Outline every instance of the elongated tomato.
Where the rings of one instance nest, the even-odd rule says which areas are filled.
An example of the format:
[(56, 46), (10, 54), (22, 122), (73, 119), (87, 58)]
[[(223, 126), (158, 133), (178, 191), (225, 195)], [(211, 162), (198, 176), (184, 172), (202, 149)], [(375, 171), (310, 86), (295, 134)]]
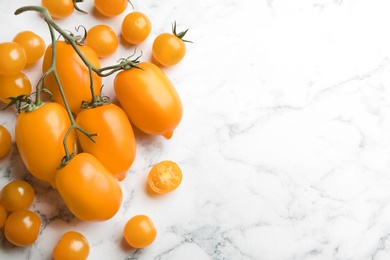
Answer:
[[(56, 69), (68, 103), (72, 112), (76, 114), (80, 111), (82, 102), (89, 102), (92, 100), (92, 96), (90, 88), (91, 84), (89, 70), (72, 46), (64, 41), (57, 41), (56, 58)], [(45, 87), (51, 91), (53, 95), (53, 100), (59, 104), (64, 105), (57, 83), (52, 73), (45, 78)], [(79, 46), (80, 50), (89, 62), (97, 68), (101, 67), (99, 58), (94, 50), (87, 46)], [(52, 45), (49, 45), (45, 53), (42, 66), (43, 73), (47, 71), (51, 65), (52, 53)], [(102, 82), (102, 78), (93, 71), (94, 96), (99, 95)]]
[[(63, 142), (66, 133), (71, 125), (66, 110), (60, 105), (53, 102), (45, 104), (38, 108), (30, 112), (23, 111), (17, 116), (15, 124), (15, 137), (18, 150), (22, 160), (30, 173), (38, 179), (48, 182), (55, 188), (54, 177), (57, 169), (60, 165), (65, 153)], [(66, 143), (70, 152), (73, 152), (75, 140), (74, 131), (69, 136)]]
[(112, 218), (120, 208), (122, 200), (122, 190), (118, 180), (92, 155), (88, 153), (79, 153), (74, 157), (63, 167), (57, 170), (56, 181), (57, 188), (60, 194), (68, 208), (78, 219), (85, 221), (103, 221)]
[(83, 134), (79, 135), (80, 144), (84, 152), (92, 153), (105, 167), (121, 181), (125, 178), (127, 170), (129, 169), (135, 159), (136, 149), (136, 143), (133, 130), (130, 122), (125, 113), (121, 108), (114, 104), (105, 104), (100, 106), (83, 110), (77, 115), (76, 122), (77, 124), (88, 132), (98, 134), (94, 138), (96, 143)]
[(118, 99), (123, 109), (133, 124), (142, 131), (151, 135), (162, 135), (168, 139), (172, 136), (173, 132), (179, 124), (181, 120), (183, 111), (181, 100), (175, 88), (172, 83), (163, 71), (157, 66), (149, 62), (143, 62), (137, 65), (141, 68), (134, 68), (120, 72), (116, 75), (114, 83), (114, 89)]

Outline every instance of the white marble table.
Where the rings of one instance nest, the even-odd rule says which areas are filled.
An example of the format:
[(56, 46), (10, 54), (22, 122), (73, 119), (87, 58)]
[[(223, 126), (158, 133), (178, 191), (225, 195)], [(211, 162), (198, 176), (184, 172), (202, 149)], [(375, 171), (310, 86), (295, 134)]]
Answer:
[[(331, 259), (348, 260), (390, 260), (390, 0), (313, 0), (191, 1), (133, 1), (135, 9), (147, 13), (153, 24), (152, 35), (136, 49), (144, 51), (143, 60), (149, 60), (152, 40), (158, 33), (169, 30), (174, 19), (182, 29), (190, 28), (187, 38), (193, 41), (184, 60), (177, 66), (164, 70), (174, 83), (184, 103), (184, 116), (171, 141), (158, 137), (137, 136), (137, 157), (122, 185), (125, 196), (123, 206), (115, 217), (103, 223), (87, 223), (76, 220), (65, 208), (57, 192), (33, 178), (23, 167), (15, 145), (9, 155), (0, 161), (0, 188), (12, 179), (25, 178), (36, 188), (36, 198), (31, 209), (39, 213), (43, 223), (38, 241), (31, 246), (20, 248), (12, 246), (0, 235), (0, 259), (51, 259), (51, 250), (63, 231), (74, 230), (82, 232), (91, 243), (90, 259), (158, 259), (162, 260), (215, 259), (318, 260)], [(26, 14), (15, 17), (12, 12), (23, 5), (40, 4), (38, 0), (2, 1), (0, 5), (1, 28), (0, 41), (10, 40), (15, 32), (26, 29), (34, 30), (49, 41), (47, 28), (38, 15)], [(146, 175), (152, 164), (164, 159), (176, 160), (183, 169), (184, 179), (179, 189), (164, 196), (150, 196), (145, 190)], [(122, 232), (125, 221), (135, 214), (147, 214), (152, 218), (158, 230), (157, 238), (151, 246), (141, 250), (130, 249), (123, 241)], [(82, 23), (87, 27), (99, 22), (92, 9), (92, 0), (79, 5), (92, 13), (88, 16), (77, 13), (58, 23), (69, 30)], [(0, 111), (0, 123), (13, 132), (15, 114), (13, 110)], [(104, 60), (102, 64), (109, 64), (133, 51), (132, 47), (122, 46), (114, 56)], [(40, 63), (25, 70), (33, 81), (39, 77)], [(103, 20), (118, 32), (122, 17)], [(107, 93), (112, 96), (112, 77), (104, 79)]]

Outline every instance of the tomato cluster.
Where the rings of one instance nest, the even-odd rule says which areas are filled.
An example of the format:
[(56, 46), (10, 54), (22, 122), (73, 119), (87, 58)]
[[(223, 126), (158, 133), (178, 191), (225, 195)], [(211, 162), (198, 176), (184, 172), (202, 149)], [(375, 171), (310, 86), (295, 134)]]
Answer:
[[(18, 8), (16, 15), (30, 10), (40, 12), (49, 26), (52, 41), (48, 44), (38, 35), (31, 31), (23, 31), (15, 35), (13, 41), (0, 43), (0, 101), (8, 106), (15, 105), (17, 114), (15, 125), (15, 143), (23, 163), (32, 176), (51, 185), (59, 194), (71, 213), (82, 221), (104, 221), (113, 217), (121, 207), (123, 198), (122, 184), (136, 157), (136, 133), (134, 127), (149, 135), (160, 135), (169, 140), (182, 120), (183, 106), (178, 92), (161, 67), (176, 65), (185, 56), (186, 48), (183, 37), (187, 31), (176, 33), (176, 23), (171, 33), (163, 33), (155, 38), (152, 49), (153, 61), (140, 61), (141, 57), (121, 59), (118, 64), (102, 68), (100, 59), (114, 54), (120, 43), (112, 28), (102, 23), (88, 29), (83, 37), (78, 37), (60, 28), (54, 20), (70, 17), (75, 10), (86, 13), (77, 6), (77, 1), (70, 0), (52, 1), (42, 0), (41, 5)], [(0, 227), (9, 241), (18, 246), (30, 245), (37, 240), (41, 227), (40, 215), (30, 209), (35, 197), (33, 186), (24, 180), (13, 180), (2, 188), (0, 199)], [(174, 161), (166, 160), (158, 163), (149, 171), (147, 185), (151, 191), (160, 194), (171, 192), (179, 186), (182, 180), (182, 171)], [(140, 249), (149, 245), (156, 239), (157, 231), (151, 219), (145, 215), (135, 215), (124, 224), (123, 235), (130, 246)], [(124, 16), (121, 28), (121, 35), (128, 44), (135, 45), (142, 43), (151, 34), (152, 26), (151, 21), (146, 14), (136, 11), (132, 11)], [(71, 231), (64, 234), (53, 249), (53, 259), (87, 259), (90, 249), (87, 239), (79, 232)], [(125, 12), (129, 4), (128, 0), (94, 0), (94, 7), (102, 16), (113, 17)], [(42, 58), (41, 79), (36, 83), (34, 94), (29, 78), (22, 72), (26, 65), (34, 63)], [(102, 78), (115, 73), (112, 84), (119, 105), (114, 105), (102, 92)], [(8, 154), (12, 145), (11, 133), (4, 127), (0, 125), (0, 159)], [(71, 247), (76, 242), (81, 249), (76, 252)], [(62, 38), (54, 37), (55, 30)]]

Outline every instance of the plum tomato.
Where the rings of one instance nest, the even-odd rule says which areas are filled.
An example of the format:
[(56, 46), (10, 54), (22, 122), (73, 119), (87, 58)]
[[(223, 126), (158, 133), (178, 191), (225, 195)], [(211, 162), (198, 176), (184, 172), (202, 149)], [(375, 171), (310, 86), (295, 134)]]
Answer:
[(27, 59), (25, 51), (21, 45), (15, 42), (4, 42), (0, 43), (0, 75), (12, 75), (17, 73), (23, 70), (25, 67), (27, 63)]
[(27, 95), (31, 94), (32, 89), (31, 82), (27, 75), (22, 72), (18, 72), (18, 73), (11, 75), (0, 75), (0, 101), (5, 103), (7, 104), (10, 102), (9, 97), (16, 97), (20, 95)]
[(181, 121), (183, 111), (180, 97), (172, 83), (163, 71), (159, 67), (152, 63), (148, 62), (142, 62), (138, 64), (138, 68), (134, 68), (122, 71), (117, 74), (114, 80), (114, 89), (120, 104), (132, 123), (140, 130), (147, 134), (154, 135), (162, 135), (168, 139), (172, 137), (174, 131)]
[(5, 207), (7, 211), (14, 212), (23, 209), (27, 209), (32, 203), (35, 197), (35, 193), (33, 187), (27, 182), (23, 180), (19, 179), (18, 180), (14, 180), (10, 182), (4, 186), (1, 192), (1, 204)]
[(128, 0), (109, 0), (111, 1), (103, 0), (94, 0), (94, 5), (95, 7), (103, 16), (110, 17), (118, 16), (119, 15), (125, 11), (128, 5)]
[(73, 0), (54, 0), (56, 1), (50, 0), (41, 0), (41, 5), (47, 9), (52, 17), (55, 18), (60, 19), (68, 17), (73, 14), (74, 10), (74, 4)]
[(22, 46), (25, 51), (27, 60), (27, 64), (31, 64), (37, 61), (42, 57), (44, 53), (46, 48), (46, 44), (44, 40), (38, 35), (35, 33), (31, 31), (21, 31), (13, 38), (13, 42), (15, 42)]
[(117, 212), (121, 205), (123, 196), (121, 187), (119, 181), (115, 178), (113, 174), (104, 167), (101, 162), (92, 155), (84, 152), (76, 155), (64, 166), (58, 169), (55, 178), (56, 182), (56, 186), (61, 196), (69, 210), (79, 219), (85, 221), (104, 221), (113, 217)]
[(54, 260), (66, 260), (70, 259), (75, 260), (86, 260), (88, 257), (90, 251), (90, 247), (88, 241), (81, 233), (74, 231), (69, 231), (64, 233), (61, 238), (55, 246), (53, 250), (53, 256)]
[[(15, 124), (15, 138), (17, 147), (22, 160), (27, 169), (32, 175), (41, 180), (48, 182), (55, 188), (54, 177), (57, 169), (60, 165), (65, 153), (63, 142), (66, 134), (71, 125), (68, 115), (64, 107), (54, 102), (49, 102), (32, 111), (23, 111), (17, 116)], [(73, 130), (67, 139), (66, 144), (70, 153), (74, 153), (75, 135)]]
[(166, 67), (175, 65), (181, 61), (184, 57), (186, 53), (186, 47), (185, 42), (189, 42), (183, 39), (183, 38), (188, 30), (178, 33), (176, 31), (176, 24), (175, 22), (171, 33), (162, 33), (157, 36), (154, 40), (152, 47), (152, 55), (155, 60), (161, 65)]
[(154, 225), (152, 221), (148, 216), (144, 215), (136, 215), (129, 219), (125, 225), (123, 233), (124, 233), (124, 237), (127, 242), (131, 247), (136, 248), (144, 248), (150, 245), (155, 239), (157, 235), (156, 227)]
[(12, 137), (8, 129), (1, 125), (0, 126), (0, 158), (4, 157), (7, 155), (11, 148), (12, 142)]
[(120, 181), (124, 179), (128, 170), (134, 161), (136, 152), (136, 143), (134, 133), (130, 122), (124, 111), (118, 106), (114, 104), (105, 104), (103, 105), (82, 110), (76, 117), (76, 123), (82, 128), (88, 132), (98, 134), (94, 137), (95, 143), (85, 135), (80, 134), (79, 139), (82, 150), (93, 155)]
[(122, 21), (121, 30), (122, 36), (125, 40), (127, 42), (134, 45), (142, 43), (149, 35), (151, 31), (152, 27), (150, 19), (143, 13), (134, 11), (126, 15)]
[[(76, 115), (81, 109), (82, 102), (91, 102), (92, 96), (90, 88), (91, 84), (89, 70), (72, 46), (64, 41), (57, 41), (56, 45), (57, 49), (56, 57), (56, 69), (68, 103), (72, 112)], [(44, 79), (45, 87), (51, 91), (53, 100), (61, 105), (65, 106), (54, 75), (51, 73)], [(100, 68), (100, 61), (98, 56), (94, 50), (88, 46), (84, 45), (82, 46), (78, 46), (81, 52), (90, 63), (97, 68)], [(50, 68), (52, 55), (52, 44), (50, 44), (46, 50), (43, 60), (42, 71), (45, 72)], [(102, 78), (93, 71), (92, 76), (94, 87), (94, 95), (99, 96), (102, 83)]]
[(119, 45), (118, 39), (115, 33), (111, 27), (107, 25), (103, 24), (99, 24), (94, 26), (88, 30), (86, 39), (85, 44), (93, 49), (100, 58), (103, 58), (114, 54), (117, 49)]
[(182, 180), (182, 172), (179, 166), (174, 161), (164, 160), (166, 161), (161, 161), (153, 166), (148, 175), (148, 184), (151, 190), (158, 194), (162, 194), (170, 192), (176, 189), (180, 184)]
[(7, 217), (4, 228), (4, 234), (7, 240), (13, 244), (17, 246), (27, 246), (32, 244), (36, 241), (38, 237), (41, 224), (41, 220), (38, 214), (30, 210), (24, 209), (23, 210), (19, 210), (12, 213)]

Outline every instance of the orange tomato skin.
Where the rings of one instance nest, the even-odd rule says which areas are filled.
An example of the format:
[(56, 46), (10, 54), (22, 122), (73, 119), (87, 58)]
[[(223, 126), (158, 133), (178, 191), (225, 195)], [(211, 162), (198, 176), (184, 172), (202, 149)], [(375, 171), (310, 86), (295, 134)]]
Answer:
[(139, 44), (146, 40), (150, 33), (152, 29), (151, 21), (146, 15), (140, 12), (135, 12), (135, 11), (130, 13), (125, 16), (122, 22), (121, 28), (121, 32), (122, 36), (125, 40), (127, 42), (134, 45)]
[(85, 44), (90, 47), (96, 52), (98, 56), (102, 58), (107, 57), (115, 53), (119, 45), (118, 39), (113, 29), (107, 25), (103, 24), (99, 24), (94, 26), (88, 30), (86, 39)]
[(43, 7), (47, 8), (53, 18), (57, 18), (60, 19), (65, 18), (71, 15), (74, 11), (74, 5), (72, 0), (42, 0), (41, 3)]
[(96, 157), (105, 167), (121, 181), (125, 178), (127, 171), (134, 161), (136, 152), (136, 143), (133, 130), (130, 122), (125, 113), (121, 108), (114, 104), (107, 104), (93, 108), (83, 109), (76, 117), (76, 123), (88, 132), (98, 134), (94, 138), (96, 143), (92, 142), (88, 137), (82, 134), (79, 135), (79, 141), (84, 152), (90, 153)]
[(176, 36), (170, 33), (162, 33), (156, 37), (153, 43), (152, 49), (152, 53), (153, 57), (156, 61), (162, 65), (167, 67), (172, 66), (180, 62), (184, 57), (186, 53), (186, 46), (183, 40)]
[(183, 110), (181, 100), (175, 88), (169, 79), (159, 67), (149, 62), (143, 62), (138, 64), (141, 69), (135, 68), (119, 72), (116, 76), (114, 82), (114, 89), (117, 97), (123, 109), (133, 124), (142, 131), (151, 135), (162, 135), (168, 139), (172, 136), (173, 132), (179, 124), (182, 118)]
[(150, 245), (155, 239), (157, 235), (157, 231), (152, 221), (148, 216), (144, 215), (136, 215), (129, 219), (126, 223), (123, 231), (124, 237), (128, 244), (134, 248), (144, 248)]
[(41, 220), (38, 214), (32, 211), (26, 209), (22, 209), (14, 212), (10, 214), (6, 220), (4, 228), (4, 234), (7, 240), (13, 244), (17, 246), (27, 246), (33, 244), (37, 239), (39, 234), (39, 230), (41, 225)]
[[(22, 111), (16, 119), (15, 126), (15, 134), (16, 144), (21, 158), (29, 172), (38, 179), (48, 182), (55, 188), (54, 178), (57, 168), (65, 155), (63, 144), (64, 137), (71, 125), (66, 111), (61, 105), (51, 102), (40, 107), (33, 111), (29, 112)], [(73, 131), (67, 139), (67, 146), (70, 152), (73, 152), (75, 136)]]
[(3, 75), (12, 75), (16, 74), (24, 69), (27, 63), (27, 57), (25, 51), (21, 45), (15, 42), (4, 42), (0, 43), (0, 74)]
[(15, 35), (13, 42), (15, 42), (21, 45), (25, 51), (27, 60), (27, 64), (31, 64), (35, 62), (41, 58), (44, 54), (46, 46), (45, 42), (40, 36), (35, 33), (31, 31), (22, 31)]
[(18, 73), (11, 75), (6, 76), (2, 75), (0, 75), (0, 101), (1, 101), (7, 104), (11, 101), (8, 97), (16, 97), (20, 95), (27, 95), (31, 94), (32, 86), (31, 87), (31, 82), (27, 76), (27, 75), (22, 72), (18, 72)]
[(126, 9), (128, 5), (128, 0), (109, 0), (111, 1), (103, 0), (94, 0), (94, 5), (97, 10), (103, 15), (108, 17), (112, 17), (117, 16), (124, 12)]
[(90, 247), (88, 241), (80, 232), (70, 231), (63, 234), (60, 240), (56, 245), (53, 250), (53, 256), (54, 260), (66, 260), (70, 259), (75, 260), (83, 260), (87, 259), (90, 251)]
[[(90, 102), (92, 97), (90, 87), (90, 80), (89, 71), (87, 67), (70, 44), (63, 41), (57, 41), (57, 56), (56, 67), (59, 77), (62, 86), (69, 105), (72, 112), (76, 115), (81, 109), (81, 105), (83, 101)], [(51, 91), (53, 95), (53, 101), (54, 101), (64, 106), (64, 104), (56, 80), (51, 72), (45, 79), (45, 87)], [(83, 46), (78, 46), (80, 50), (89, 62), (97, 68), (101, 67), (99, 58), (93, 49), (85, 45)], [(52, 51), (52, 45), (50, 44), (46, 50), (43, 61), (42, 67), (42, 71), (46, 72), (51, 65)], [(102, 83), (102, 78), (93, 72), (94, 94), (99, 96)]]
[(107, 170), (94, 156), (88, 153), (79, 153), (74, 157), (63, 167), (57, 170), (56, 179), (56, 185), (59, 192), (69, 210), (79, 219), (85, 221), (103, 221), (112, 218), (120, 208), (123, 196), (121, 187), (118, 181), (112, 173)]
[(0, 158), (4, 157), (8, 154), (11, 149), (12, 143), (12, 137), (8, 129), (1, 125), (0, 126)]

